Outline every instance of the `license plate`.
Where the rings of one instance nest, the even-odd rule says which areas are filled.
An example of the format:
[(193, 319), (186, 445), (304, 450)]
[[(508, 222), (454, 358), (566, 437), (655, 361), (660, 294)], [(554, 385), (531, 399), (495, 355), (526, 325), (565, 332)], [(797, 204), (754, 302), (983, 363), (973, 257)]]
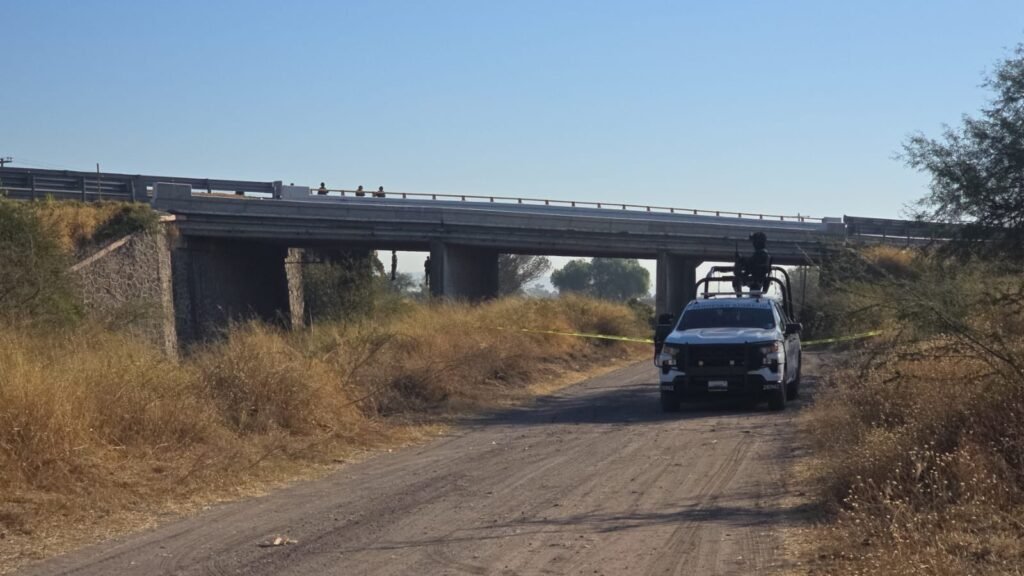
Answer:
[(728, 391), (728, 381), (718, 380), (713, 380), (708, 382), (708, 391)]

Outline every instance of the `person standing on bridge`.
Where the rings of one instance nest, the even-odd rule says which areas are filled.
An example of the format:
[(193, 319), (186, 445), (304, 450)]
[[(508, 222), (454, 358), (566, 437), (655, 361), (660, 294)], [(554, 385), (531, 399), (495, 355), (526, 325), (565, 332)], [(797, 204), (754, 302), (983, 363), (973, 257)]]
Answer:
[(385, 196), (383, 186), (379, 186), (378, 191), (373, 194), (373, 197), (377, 197), (384, 198)]
[(360, 197), (364, 197), (365, 193), (362, 185), (359, 185), (356, 191), (355, 192), (355, 196)]
[(328, 194), (328, 190), (325, 185), (325, 182), (321, 182), (319, 187), (317, 191), (318, 195), (326, 195)]

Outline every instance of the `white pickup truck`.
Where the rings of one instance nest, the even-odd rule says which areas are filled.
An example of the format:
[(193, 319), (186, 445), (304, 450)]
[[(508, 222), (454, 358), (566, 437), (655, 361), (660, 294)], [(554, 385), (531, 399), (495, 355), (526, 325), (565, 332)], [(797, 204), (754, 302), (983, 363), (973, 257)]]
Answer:
[(660, 372), (660, 390), (661, 406), (664, 411), (678, 411), (682, 401), (721, 397), (746, 398), (754, 402), (767, 401), (771, 410), (783, 410), (787, 400), (795, 399), (799, 393), (801, 366), (800, 324), (790, 318), (784, 301), (759, 294), (745, 294), (726, 297), (705, 297), (690, 301), (669, 331), (664, 327), (656, 354), (656, 363)]

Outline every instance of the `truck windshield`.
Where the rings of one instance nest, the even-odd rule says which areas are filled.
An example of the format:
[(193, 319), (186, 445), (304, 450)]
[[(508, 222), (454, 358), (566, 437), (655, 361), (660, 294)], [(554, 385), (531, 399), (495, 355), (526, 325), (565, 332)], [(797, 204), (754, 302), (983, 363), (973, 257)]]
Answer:
[(680, 321), (679, 330), (684, 330), (710, 328), (751, 328), (770, 329), (775, 327), (774, 317), (770, 309), (766, 308), (723, 307), (719, 308), (706, 308), (694, 309), (685, 311)]

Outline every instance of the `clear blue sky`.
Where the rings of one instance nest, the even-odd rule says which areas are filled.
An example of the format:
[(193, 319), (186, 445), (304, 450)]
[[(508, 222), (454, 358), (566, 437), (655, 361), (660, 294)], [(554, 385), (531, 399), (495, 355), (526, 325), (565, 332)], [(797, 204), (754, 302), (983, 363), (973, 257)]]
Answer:
[(903, 1), (525, 1), (197, 2), (0, 0), (4, 83), (0, 91), (0, 153), (23, 165), (91, 170), (98, 161), (105, 171), (290, 181), (350, 188), (358, 184), (395, 190), (535, 196), (649, 203), (688, 207), (826, 215), (898, 216), (902, 207), (922, 195), (927, 180), (892, 158), (908, 133), (919, 130), (932, 134), (983, 104), (982, 73), (1024, 38), (1024, 4), (1021, 0)]

